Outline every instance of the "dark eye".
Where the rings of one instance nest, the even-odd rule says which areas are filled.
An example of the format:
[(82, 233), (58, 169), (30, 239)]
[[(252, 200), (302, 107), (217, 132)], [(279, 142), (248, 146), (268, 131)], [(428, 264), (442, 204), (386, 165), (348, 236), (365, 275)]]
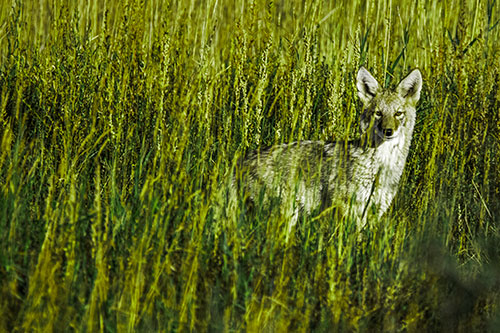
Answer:
[(382, 115), (383, 115), (381, 111), (376, 111), (375, 115), (378, 117), (382, 117)]
[(395, 113), (395, 116), (398, 117), (402, 116), (403, 114), (404, 113), (399, 111)]

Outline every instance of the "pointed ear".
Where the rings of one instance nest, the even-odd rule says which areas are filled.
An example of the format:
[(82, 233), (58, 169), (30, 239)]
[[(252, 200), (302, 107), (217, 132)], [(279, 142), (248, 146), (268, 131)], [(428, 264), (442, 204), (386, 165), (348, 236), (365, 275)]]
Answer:
[(417, 69), (415, 69), (400, 82), (397, 88), (398, 93), (401, 97), (414, 106), (415, 106), (418, 101), (420, 97), (420, 93), (422, 86), (422, 77), (420, 71)]
[(379, 85), (376, 79), (363, 67), (361, 67), (358, 72), (357, 77), (357, 83), (358, 95), (362, 102), (366, 106), (376, 94), (379, 88)]

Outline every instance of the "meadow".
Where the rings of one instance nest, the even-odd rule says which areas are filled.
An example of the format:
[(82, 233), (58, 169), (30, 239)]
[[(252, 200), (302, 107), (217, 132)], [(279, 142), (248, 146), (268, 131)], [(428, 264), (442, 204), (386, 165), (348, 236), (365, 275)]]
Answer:
[[(500, 6), (496, 0), (352, 1), (249, 0), (117, 1), (12, 0), (0, 4), (0, 332), (98, 332), (247, 331), (251, 332), (422, 331), (471, 332), (498, 331), (500, 322)], [(395, 201), (382, 219), (371, 219), (361, 231), (353, 220), (328, 215), (302, 216), (288, 243), (284, 241), (286, 221), (279, 208), (248, 207), (242, 195), (229, 210), (228, 181), (237, 168), (237, 160), (253, 149), (296, 140), (344, 140), (357, 137), (361, 103), (357, 96), (355, 77), (359, 66), (366, 66), (383, 86), (393, 86), (413, 68), (420, 68), (424, 81), (410, 153)]]

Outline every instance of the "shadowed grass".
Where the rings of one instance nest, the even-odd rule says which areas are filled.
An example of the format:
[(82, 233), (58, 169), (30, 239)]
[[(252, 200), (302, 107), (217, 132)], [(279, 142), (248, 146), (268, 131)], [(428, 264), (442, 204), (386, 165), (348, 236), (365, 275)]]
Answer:
[[(376, 2), (340, 1), (334, 5), (318, 1), (184, 1), (106, 1), (69, 3), (58, 1), (14, 1), (0, 6), (0, 331), (290, 331), (490, 331), (499, 326), (500, 263), (498, 218), (500, 214), (500, 62), (500, 9), (497, 1), (380, 1)], [(359, 231), (353, 221), (326, 214), (301, 218), (288, 243), (284, 240), (287, 222), (278, 207), (247, 206), (243, 192), (231, 197), (227, 187), (238, 157), (257, 147), (298, 140), (336, 140), (356, 137), (360, 109), (353, 75), (362, 64), (389, 87), (416, 66), (422, 71), (424, 82), (410, 154), (395, 202), (382, 220), (369, 220), (369, 228)]]

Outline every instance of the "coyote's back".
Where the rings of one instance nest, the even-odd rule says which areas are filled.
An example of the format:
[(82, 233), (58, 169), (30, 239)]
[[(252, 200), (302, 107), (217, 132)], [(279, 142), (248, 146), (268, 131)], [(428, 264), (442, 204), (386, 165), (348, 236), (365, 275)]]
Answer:
[(365, 106), (360, 119), (361, 137), (356, 140), (345, 142), (304, 141), (274, 146), (250, 153), (242, 162), (241, 177), (237, 181), (252, 201), (262, 197), (266, 203), (272, 197), (281, 199), (283, 211), (291, 218), (290, 227), (294, 224), (300, 212), (309, 214), (316, 209), (321, 210), (333, 206), (340, 209), (345, 213), (352, 212), (362, 226), (367, 214), (373, 208), (380, 216), (386, 211), (395, 195), (408, 153), (416, 116), (415, 106), (419, 99), (422, 82), (422, 76), (417, 68), (401, 81), (395, 90), (381, 89), (378, 83), (366, 69), (360, 68), (357, 77), (358, 95)]

